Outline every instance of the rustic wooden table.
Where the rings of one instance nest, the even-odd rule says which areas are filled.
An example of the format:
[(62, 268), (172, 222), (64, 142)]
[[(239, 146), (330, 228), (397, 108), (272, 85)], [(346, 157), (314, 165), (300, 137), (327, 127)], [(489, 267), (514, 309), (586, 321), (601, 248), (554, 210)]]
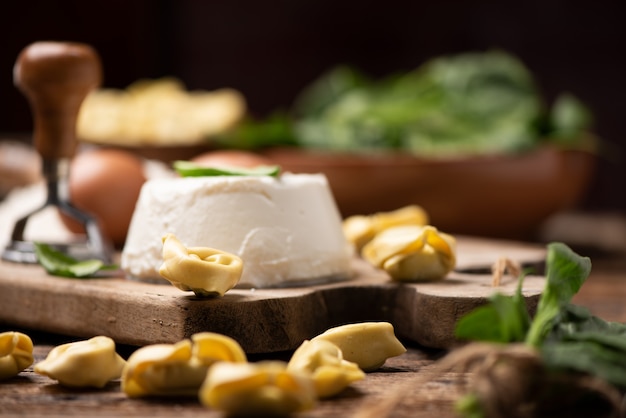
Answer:
[[(459, 376), (451, 374), (426, 382), (417, 382), (432, 363), (445, 353), (408, 344), (408, 352), (398, 357), (389, 359), (381, 369), (368, 375), (335, 398), (321, 401), (313, 410), (297, 415), (302, 417), (351, 416), (366, 416), (373, 406), (378, 405), (399, 390), (415, 385), (393, 408), (389, 416), (398, 417), (455, 417), (454, 404), (458, 392), (454, 382)], [(119, 382), (112, 382), (102, 390), (72, 390), (61, 387), (48, 378), (35, 374), (31, 367), (14, 378), (0, 383), (0, 415), (61, 416), (131, 416), (136, 417), (195, 416), (218, 417), (222, 414), (204, 407), (194, 398), (158, 399), (129, 399), (121, 392)], [(575, 299), (575, 303), (588, 307), (593, 313), (607, 320), (626, 322), (626, 255), (613, 256), (599, 255), (592, 256), (593, 268), (591, 275)], [(35, 361), (43, 360), (52, 346), (71, 340), (67, 337), (26, 330), (35, 342)], [(121, 355), (129, 355), (134, 348), (125, 346), (119, 348)], [(6, 325), (0, 325), (0, 331), (14, 330)], [(272, 358), (282, 356), (274, 354)], [(285, 358), (291, 353), (284, 353)]]

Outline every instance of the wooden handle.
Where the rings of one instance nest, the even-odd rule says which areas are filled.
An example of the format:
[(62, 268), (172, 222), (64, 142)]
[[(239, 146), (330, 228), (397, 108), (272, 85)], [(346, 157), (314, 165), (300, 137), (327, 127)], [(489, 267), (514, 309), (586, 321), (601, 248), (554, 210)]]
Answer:
[(14, 69), (14, 83), (29, 100), (34, 119), (34, 145), (44, 159), (73, 158), (77, 147), (76, 134), (76, 123), (81, 104), (90, 91), (99, 86), (102, 78), (102, 71), (99, 56), (92, 47), (79, 43), (57, 42), (37, 42), (28, 46), (19, 54)]

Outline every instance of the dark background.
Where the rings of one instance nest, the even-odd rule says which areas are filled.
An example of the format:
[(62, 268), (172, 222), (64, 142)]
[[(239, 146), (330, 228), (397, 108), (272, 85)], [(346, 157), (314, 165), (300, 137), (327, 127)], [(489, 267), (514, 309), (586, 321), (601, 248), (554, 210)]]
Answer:
[(626, 152), (625, 82), (626, 70), (626, 16), (624, 4), (621, 0), (573, 1), (560, 0), (528, 1), (447, 0), (429, 1), (392, 0), (380, 1), (302, 0), (266, 1), (206, 0), (77, 0), (53, 1), (4, 2), (0, 10), (0, 133), (28, 132), (31, 128), (31, 116), (26, 101), (12, 85), (12, 68), (19, 51), (29, 43), (39, 40), (72, 40), (92, 44), (104, 60), (104, 86), (123, 88), (140, 77), (178, 76), (191, 89), (237, 88), (246, 96), (252, 112), (261, 116), (278, 107), (287, 107), (300, 89), (333, 65), (343, 63), (354, 65), (375, 77), (410, 69), (437, 55), (498, 47), (516, 54), (534, 73), (548, 101), (562, 91), (572, 92), (589, 105), (595, 114), (595, 130), (604, 141), (608, 151), (602, 159), (590, 191), (582, 205), (587, 210), (614, 210), (626, 213), (626, 166), (622, 161)]

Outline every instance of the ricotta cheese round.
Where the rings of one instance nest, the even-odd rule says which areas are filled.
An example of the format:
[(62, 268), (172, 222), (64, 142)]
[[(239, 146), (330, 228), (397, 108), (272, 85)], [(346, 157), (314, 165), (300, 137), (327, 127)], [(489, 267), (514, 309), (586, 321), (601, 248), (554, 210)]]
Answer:
[(343, 234), (341, 217), (324, 174), (298, 174), (284, 173), (280, 177), (260, 176), (229, 176), (170, 178), (151, 179), (143, 185), (131, 222), (121, 257), (121, 267), (129, 277), (140, 280), (155, 280), (160, 278), (158, 271), (162, 261), (162, 237), (167, 233), (172, 233), (187, 247), (210, 247), (238, 255), (245, 262), (239, 287), (271, 287), (301, 285), (324, 281), (347, 279), (350, 275), (353, 249)]

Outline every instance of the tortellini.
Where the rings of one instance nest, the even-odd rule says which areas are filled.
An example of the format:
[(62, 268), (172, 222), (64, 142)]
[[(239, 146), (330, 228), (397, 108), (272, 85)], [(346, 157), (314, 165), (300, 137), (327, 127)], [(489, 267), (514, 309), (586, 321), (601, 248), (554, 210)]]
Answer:
[(209, 366), (218, 361), (243, 362), (247, 361), (246, 355), (239, 343), (233, 339), (227, 336), (221, 334), (209, 332), (203, 332), (192, 335), (191, 339), (193, 343), (192, 348), (192, 361), (197, 362), (206, 366)]
[(284, 416), (312, 408), (315, 404), (317, 399), (315, 387), (310, 374), (288, 369), (287, 363), (280, 361), (263, 361), (254, 363), (238, 363), (220, 362), (215, 364), (210, 368), (205, 382), (200, 389), (199, 397), (201, 402), (205, 405), (234, 416)]
[(444, 279), (449, 272), (453, 270), (456, 264), (456, 239), (450, 235), (438, 231), (434, 226), (400, 226), (389, 228), (381, 232), (362, 249), (362, 256), (373, 265), (386, 271), (394, 280), (407, 281), (430, 281)]
[(119, 379), (126, 361), (115, 351), (115, 343), (111, 338), (104, 336), (98, 336), (87, 340), (69, 343), (57, 346), (52, 349), (45, 360), (36, 364), (34, 368), (35, 372), (49, 377), (58, 381), (60, 385), (71, 387), (90, 387), (103, 388), (109, 381)]
[(288, 370), (292, 370), (310, 373), (312, 376), (316, 391), (318, 396), (322, 398), (329, 397), (337, 394), (343, 390), (353, 382), (364, 378), (365, 374), (356, 363), (351, 362), (344, 359), (342, 352), (337, 345), (322, 339), (314, 341), (304, 341), (302, 345), (294, 352), (288, 364)]
[(33, 353), (33, 344), (31, 338), (27, 335), (20, 332), (9, 331), (0, 333), (0, 380), (4, 380), (15, 376), (30, 366), (34, 362)]
[(243, 261), (238, 256), (207, 247), (186, 247), (172, 234), (167, 234), (162, 238), (163, 244), (163, 257), (164, 261), (159, 270), (159, 274), (176, 287), (184, 291), (192, 291), (198, 296), (222, 296), (239, 282), (243, 269)]
[(390, 227), (405, 225), (413, 225), (422, 226), (428, 224), (429, 220), (427, 212), (419, 206), (415, 205), (409, 205), (394, 211), (377, 213), (372, 215), (356, 215), (346, 218), (343, 223), (343, 231), (348, 241), (354, 245), (357, 251), (361, 251), (361, 249), (379, 233)]
[(345, 325), (332, 328), (313, 338), (311, 342), (322, 340), (328, 341), (336, 345), (341, 351), (345, 360), (356, 363), (362, 370), (367, 372), (375, 370), (381, 367), (389, 357), (394, 357), (406, 352), (406, 348), (402, 344), (395, 335), (393, 327), (389, 322), (365, 322)]
[[(35, 365), (35, 372), (57, 379), (61, 385), (72, 387), (104, 387), (109, 381), (121, 378), (121, 389), (128, 397), (159, 396), (197, 396), (202, 404), (232, 416), (284, 416), (313, 408), (319, 399), (336, 395), (352, 383), (365, 378), (365, 372), (378, 368), (389, 358), (407, 351), (395, 336), (391, 324), (384, 322), (367, 322), (332, 328), (310, 340), (305, 340), (293, 354), (289, 362), (272, 360), (249, 362), (244, 351), (237, 341), (227, 336), (211, 332), (198, 333), (175, 344), (152, 344), (137, 349), (126, 361), (115, 352), (115, 343), (109, 337), (99, 336), (88, 340), (65, 344), (53, 348), (45, 360)], [(2, 333), (0, 337), (0, 354), (16, 353), (12, 375), (18, 369), (22, 370), (32, 363), (32, 341), (21, 333)], [(5, 357), (0, 357), (0, 366), (4, 366)]]
[(217, 362), (247, 362), (246, 356), (243, 350), (237, 342), (229, 337), (219, 334), (206, 332), (192, 335), (191, 340), (185, 339), (175, 344), (155, 344), (142, 347), (137, 350), (130, 356), (122, 374), (122, 390), (130, 397), (135, 397), (159, 395), (196, 395), (203, 382), (210, 366)]
[(94, 90), (86, 97), (78, 115), (76, 127), (77, 134), (82, 140), (106, 145), (135, 146), (185, 146), (204, 143), (207, 137), (220, 134), (232, 128), (246, 115), (247, 106), (245, 96), (237, 90), (230, 88), (222, 88), (210, 91), (196, 90), (188, 90), (180, 79), (169, 77), (154, 79), (141, 79), (134, 82), (125, 89), (116, 89), (110, 88)]

